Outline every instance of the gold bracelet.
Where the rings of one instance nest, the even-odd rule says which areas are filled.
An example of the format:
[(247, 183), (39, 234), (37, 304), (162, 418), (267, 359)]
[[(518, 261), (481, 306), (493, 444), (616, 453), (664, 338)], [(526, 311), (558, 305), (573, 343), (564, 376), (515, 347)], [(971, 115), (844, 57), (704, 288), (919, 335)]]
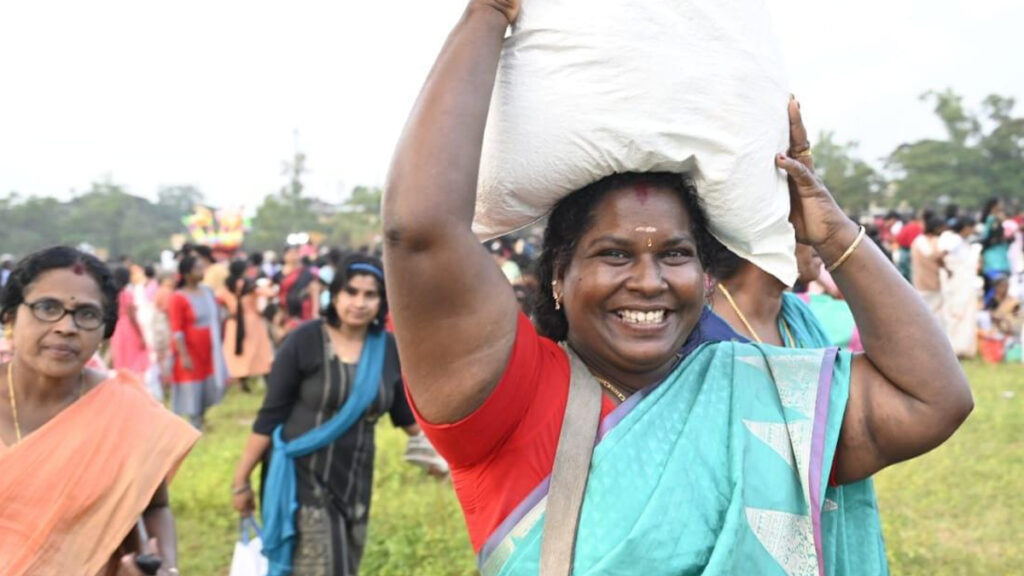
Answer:
[(855, 239), (841, 257), (833, 264), (827, 267), (827, 271), (831, 273), (835, 271), (852, 255), (863, 239), (866, 233), (866, 230), (864, 226), (860, 226), (859, 232)]

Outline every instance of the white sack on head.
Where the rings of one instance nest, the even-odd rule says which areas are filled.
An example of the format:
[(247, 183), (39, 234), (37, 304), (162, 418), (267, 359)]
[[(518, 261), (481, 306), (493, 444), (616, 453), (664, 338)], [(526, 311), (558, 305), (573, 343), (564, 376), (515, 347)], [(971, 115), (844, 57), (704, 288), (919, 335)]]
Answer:
[(613, 173), (661, 171), (692, 174), (711, 223), (711, 232), (728, 248), (791, 286), (797, 277), (793, 230), (788, 222), (789, 200), (784, 175), (774, 167), (774, 156), (788, 146), (788, 89), (778, 45), (771, 31), (769, 15), (761, 0), (524, 0), (519, 18), (504, 46), (483, 144), (474, 231), (487, 239), (519, 229), (547, 214), (562, 197)]

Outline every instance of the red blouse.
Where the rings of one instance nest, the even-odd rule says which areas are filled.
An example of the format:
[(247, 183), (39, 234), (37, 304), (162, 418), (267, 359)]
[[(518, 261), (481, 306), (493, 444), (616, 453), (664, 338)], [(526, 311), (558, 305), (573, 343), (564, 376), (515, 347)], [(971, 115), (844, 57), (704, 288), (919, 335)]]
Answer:
[[(436, 425), (427, 422), (417, 410), (410, 396), (409, 401), (422, 428), (440, 454), (445, 457), (451, 467), (453, 483), (464, 513), (473, 547), (478, 552), (488, 537), (515, 508), (551, 473), (569, 390), (569, 358), (555, 342), (539, 336), (527, 317), (520, 313), (514, 347), (503, 376), (486, 401), (472, 414), (457, 423)], [(616, 407), (609, 397), (602, 396), (602, 419)]]
[(213, 366), (211, 331), (209, 327), (201, 326), (196, 326), (196, 316), (188, 297), (176, 290), (168, 299), (168, 320), (172, 335), (184, 334), (185, 346), (192, 362), (192, 369), (187, 371), (183, 365), (176, 345), (172, 345), (174, 360), (172, 379), (172, 383), (184, 383), (201, 381), (213, 374)]

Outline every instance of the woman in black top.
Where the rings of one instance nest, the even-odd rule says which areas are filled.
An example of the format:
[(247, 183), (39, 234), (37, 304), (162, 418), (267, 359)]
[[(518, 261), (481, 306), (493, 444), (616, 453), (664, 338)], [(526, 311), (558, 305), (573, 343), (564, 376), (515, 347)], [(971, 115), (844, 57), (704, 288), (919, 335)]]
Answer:
[[(356, 367), (368, 332), (382, 330), (388, 307), (379, 259), (355, 254), (346, 259), (330, 285), (330, 304), (324, 318), (307, 322), (292, 332), (281, 345), (272, 366), (265, 399), (236, 470), (233, 486), (233, 506), (244, 515), (251, 515), (256, 507), (249, 480), (252, 470), (271, 446), (273, 430), (283, 423), (282, 438), (288, 442), (327, 422), (344, 404), (355, 380)], [(295, 461), (299, 509), (296, 519), (297, 537), (293, 561), (294, 575), (356, 575), (365, 543), (373, 472), (375, 423), (382, 414), (389, 413), (392, 423), (414, 437), (420, 433), (404, 393), (395, 339), (388, 335), (379, 392), (362, 417), (329, 446)]]

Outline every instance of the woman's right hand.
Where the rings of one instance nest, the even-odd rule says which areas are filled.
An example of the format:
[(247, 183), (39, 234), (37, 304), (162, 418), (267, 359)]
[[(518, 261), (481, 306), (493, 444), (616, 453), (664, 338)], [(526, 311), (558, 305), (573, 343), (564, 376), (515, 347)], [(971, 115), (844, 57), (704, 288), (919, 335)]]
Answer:
[[(135, 560), (140, 554), (126, 554), (121, 557), (117, 563), (117, 569), (114, 576), (146, 576), (146, 574), (139, 566)], [(155, 538), (151, 538), (148, 543), (148, 553), (152, 555), (159, 556), (159, 548)], [(168, 573), (162, 569), (157, 572), (158, 576)]]
[(194, 368), (194, 365), (191, 358), (189, 354), (183, 354), (181, 357), (181, 364), (185, 371), (192, 372)]
[(514, 23), (518, 16), (520, 9), (521, 0), (471, 0), (470, 6), (480, 6), (496, 10), (504, 15), (510, 26)]
[(237, 494), (234, 494), (232, 498), (232, 506), (241, 516), (245, 517), (252, 516), (255, 510), (255, 503), (254, 494), (251, 488), (249, 488)]

